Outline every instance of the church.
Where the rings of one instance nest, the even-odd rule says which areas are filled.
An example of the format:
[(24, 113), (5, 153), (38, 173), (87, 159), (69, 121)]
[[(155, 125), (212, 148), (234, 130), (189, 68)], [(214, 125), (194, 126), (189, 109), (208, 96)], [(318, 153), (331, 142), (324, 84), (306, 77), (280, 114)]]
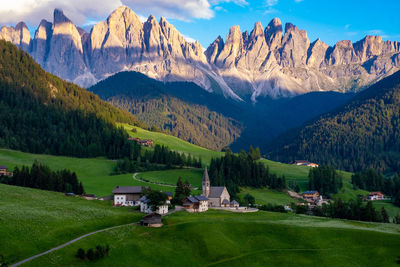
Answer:
[(204, 170), (203, 178), (202, 183), (202, 195), (208, 198), (209, 200), (209, 207), (229, 207), (230, 205), (230, 196), (228, 191), (225, 186), (210, 186), (210, 182), (208, 174), (207, 167)]

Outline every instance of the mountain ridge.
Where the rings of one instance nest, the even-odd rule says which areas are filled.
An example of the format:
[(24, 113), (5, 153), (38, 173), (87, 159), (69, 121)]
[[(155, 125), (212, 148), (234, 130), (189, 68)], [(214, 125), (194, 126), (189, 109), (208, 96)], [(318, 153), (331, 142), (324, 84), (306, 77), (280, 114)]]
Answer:
[(286, 162), (297, 159), (302, 158), (324, 164), (329, 164), (338, 168), (353, 171), (358, 171), (369, 168), (387, 172), (396, 172), (400, 170), (400, 134), (399, 130), (400, 120), (400, 71), (385, 78), (356, 95), (353, 99), (343, 106), (320, 116), (301, 127), (286, 133), (273, 141), (266, 147), (267, 155), (273, 159)]
[(187, 42), (179, 31), (163, 17), (157, 22), (152, 15), (143, 24), (137, 15), (128, 7), (122, 6), (113, 11), (107, 19), (95, 25), (89, 33), (75, 26), (58, 8), (54, 12), (54, 22), (41, 21), (32, 40), (25, 24), (20, 22), (16, 27), (1, 27), (0, 38), (10, 41), (27, 51), (48, 71), (65, 79), (85, 86), (89, 86), (115, 73), (126, 70), (137, 71), (161, 81), (187, 81), (194, 82), (206, 90), (240, 101), (256, 102), (261, 97), (270, 97), (274, 98), (289, 97), (314, 91), (330, 91), (349, 92), (358, 91), (400, 69), (400, 42), (382, 41), (382, 37), (368, 36), (356, 43), (346, 40), (338, 42), (332, 47), (319, 40), (310, 42), (305, 31), (290, 23), (286, 23), (284, 30), (280, 20), (274, 17), (265, 29), (258, 21), (251, 32), (242, 32), (238, 26), (232, 26), (225, 40), (219, 36), (204, 52), (200, 44)]

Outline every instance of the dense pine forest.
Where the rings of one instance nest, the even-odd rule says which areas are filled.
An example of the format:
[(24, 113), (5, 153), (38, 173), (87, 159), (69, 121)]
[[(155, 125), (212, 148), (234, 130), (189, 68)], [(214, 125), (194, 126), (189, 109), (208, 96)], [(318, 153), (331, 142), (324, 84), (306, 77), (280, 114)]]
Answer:
[(282, 190), (286, 188), (286, 182), (285, 177), (279, 177), (275, 174), (270, 173), (268, 168), (263, 163), (257, 162), (259, 155), (255, 150), (251, 150), (251, 153), (246, 154), (243, 150), (237, 155), (228, 150), (223, 158), (212, 159), (210, 165), (210, 169), (209, 171), (211, 184), (215, 186), (226, 186), (231, 196), (235, 196), (239, 191), (239, 186), (263, 187), (267, 186), (272, 189)]
[(142, 150), (142, 146), (138, 144), (134, 141), (131, 141), (130, 146), (130, 153), (129, 157), (126, 157), (117, 161), (117, 164), (114, 170), (114, 174), (131, 173), (141, 171), (145, 171), (163, 169), (170, 169), (178, 167), (189, 167), (202, 168), (202, 162), (200, 158), (192, 157), (192, 155), (173, 151), (165, 146), (158, 145), (158, 144), (154, 146), (154, 150)]
[(352, 171), (359, 171), (370, 168), (374, 168), (378, 171), (399, 172), (400, 168), (400, 71), (382, 80), (359, 94), (347, 105), (318, 119), (299, 129), (291, 131), (276, 140), (267, 148), (269, 156), (275, 160), (288, 162), (295, 159), (305, 159), (322, 164), (327, 164), (337, 168)]
[(12, 176), (0, 176), (0, 182), (2, 183), (19, 186), (34, 188), (53, 191), (60, 192), (80, 194), (86, 193), (81, 182), (79, 182), (76, 173), (66, 169), (58, 171), (53, 171), (46, 165), (36, 162), (35, 161), (30, 169), (28, 166), (22, 166), (22, 168), (16, 167), (14, 171)]
[(221, 96), (211, 94), (196, 85), (192, 83), (185, 82), (163, 83), (149, 78), (141, 73), (133, 72), (120, 72), (88, 89), (99, 95), (103, 99), (111, 103), (115, 106), (133, 113), (137, 118), (151, 126), (155, 126), (163, 131), (187, 141), (207, 148), (219, 150), (235, 141), (240, 135), (242, 131), (241, 123), (227, 116), (233, 113), (234, 106)]
[(29, 55), (10, 43), (0, 40), (0, 122), (2, 126), (0, 130), (0, 146), (28, 152), (82, 157), (105, 156), (112, 158), (119, 158), (130, 153), (127, 143), (128, 134), (114, 126), (114, 122), (123, 122), (143, 126), (133, 115), (125, 111), (121, 111), (109, 104), (104, 102), (92, 93), (71, 83), (66, 82), (44, 71)]

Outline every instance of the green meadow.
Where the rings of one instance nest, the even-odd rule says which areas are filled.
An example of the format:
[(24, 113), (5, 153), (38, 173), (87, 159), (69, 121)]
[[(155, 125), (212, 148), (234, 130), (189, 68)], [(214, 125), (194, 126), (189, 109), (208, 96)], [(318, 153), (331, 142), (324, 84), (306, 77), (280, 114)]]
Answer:
[[(164, 145), (175, 151), (193, 155), (194, 156), (202, 159), (203, 163), (209, 164), (212, 158), (221, 157), (223, 153), (207, 149), (190, 143), (182, 140), (176, 137), (168, 135), (163, 133), (148, 131), (141, 128), (125, 124), (121, 125), (126, 129), (130, 136), (135, 137), (142, 139), (152, 139), (155, 144)], [(136, 132), (132, 132), (132, 129), (136, 129)]]
[(162, 183), (175, 186), (180, 176), (183, 182), (186, 180), (194, 187), (201, 188), (202, 183), (203, 169), (186, 168), (184, 169), (176, 169), (160, 171), (152, 171), (139, 173), (136, 177), (141, 178), (151, 182), (158, 183)]
[(47, 250), (89, 232), (113, 226), (135, 222), (142, 216), (137, 213), (132, 212), (131, 209), (122, 207), (112, 207), (111, 202), (99, 201), (95, 200), (89, 201), (80, 197), (68, 197), (61, 193), (52, 192), (48, 191), (0, 184), (0, 252), (6, 259), (9, 263), (18, 261)]
[[(133, 225), (123, 227), (104, 232), (88, 237), (62, 249), (29, 262), (25, 266), (44, 266), (51, 265), (82, 266), (119, 266), (281, 266), (396, 266), (397, 257), (400, 256), (400, 225), (353, 222), (298, 215), (263, 212), (242, 214), (218, 211), (210, 211), (198, 214), (190, 214), (183, 211), (163, 217), (164, 226), (160, 228), (150, 228)], [(75, 255), (78, 248), (89, 249), (99, 244), (110, 244), (110, 252), (108, 256), (93, 263), (86, 261), (78, 260)]]
[(244, 195), (249, 194), (255, 197), (255, 200), (256, 204), (260, 204), (261, 205), (266, 204), (283, 205), (287, 205), (293, 202), (298, 202), (292, 198), (285, 192), (273, 190), (266, 188), (259, 188), (241, 187), (240, 190), (239, 196), (243, 199)]
[(112, 175), (111, 174), (116, 163), (115, 161), (102, 158), (76, 158), (60, 156), (56, 156), (37, 154), (33, 154), (10, 150), (0, 149), (0, 165), (6, 165), (9, 169), (13, 170), (15, 166), (30, 165), (36, 160), (49, 166), (54, 170), (69, 169), (77, 173), (78, 179), (82, 182), (87, 193), (91, 193), (100, 196), (104, 196), (111, 195), (114, 187), (118, 185), (121, 186), (149, 186), (155, 190), (170, 191), (171, 188), (166, 186), (156, 185), (134, 180), (132, 174)]

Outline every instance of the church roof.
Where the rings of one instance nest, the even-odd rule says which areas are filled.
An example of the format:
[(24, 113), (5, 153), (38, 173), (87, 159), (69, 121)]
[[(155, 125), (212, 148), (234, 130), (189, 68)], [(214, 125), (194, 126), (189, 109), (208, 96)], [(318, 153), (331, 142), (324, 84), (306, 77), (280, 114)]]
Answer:
[(208, 197), (209, 198), (220, 198), (223, 192), (225, 187), (223, 186), (219, 186), (221, 187), (210, 187), (210, 191)]

